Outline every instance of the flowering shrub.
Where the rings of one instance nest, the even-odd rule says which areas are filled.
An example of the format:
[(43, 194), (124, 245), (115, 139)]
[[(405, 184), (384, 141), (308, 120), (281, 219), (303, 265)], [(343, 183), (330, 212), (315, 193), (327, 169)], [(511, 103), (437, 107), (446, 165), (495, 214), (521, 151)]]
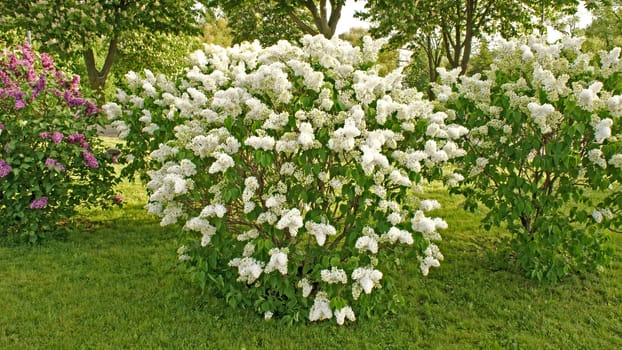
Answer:
[(27, 44), (13, 52), (0, 53), (0, 216), (2, 220), (0, 234), (18, 234), (32, 241), (44, 236), (45, 232), (55, 230), (57, 222), (70, 216), (78, 204), (106, 204), (112, 201), (111, 185), (115, 183), (112, 162), (116, 154), (104, 151), (95, 136), (102, 119), (95, 104), (81, 96), (79, 89), (79, 77), (67, 78), (64, 73), (55, 68), (53, 60), (44, 53), (38, 55)]
[[(394, 308), (397, 296), (387, 271), (401, 264), (416, 264), (425, 276), (431, 267), (438, 267), (443, 256), (434, 242), (441, 239), (438, 230), (448, 227), (442, 219), (427, 217), (426, 212), (439, 208), (438, 201), (418, 199), (419, 185), (426, 179), (440, 178), (445, 161), (464, 154), (454, 141), (468, 132), (465, 128), (450, 123), (445, 112), (433, 113), (432, 103), (421, 99), (422, 93), (401, 87), (402, 72), (396, 71), (380, 78), (374, 63), (381, 43), (367, 38), (362, 49), (341, 41), (306, 36), (301, 49), (286, 42), (267, 48), (248, 43), (228, 49), (210, 45), (190, 56), (194, 64), (175, 85), (159, 83), (147, 74), (143, 81), (131, 75), (129, 93), (120, 93), (120, 102), (105, 106), (121, 131), (130, 125), (127, 139), (151, 138), (154, 120), (179, 123), (173, 130), (174, 138), (163, 141), (149, 156), (159, 167), (149, 171), (149, 212), (160, 216), (162, 226), (180, 223), (190, 240), (178, 250), (180, 260), (187, 262), (197, 282), (217, 288), (230, 304), (254, 308), (265, 317), (315, 321), (334, 318), (338, 324), (371, 314), (375, 306)], [(146, 115), (139, 127), (133, 118)], [(167, 111), (158, 117), (150, 108)]]
[(121, 175), (125, 177), (132, 177), (137, 174), (144, 180), (148, 180), (147, 171), (158, 167), (158, 163), (149, 157), (150, 153), (155, 150), (163, 143), (175, 137), (174, 131), (176, 126), (182, 124), (191, 116), (187, 110), (189, 98), (178, 86), (181, 82), (170, 81), (164, 74), (155, 75), (149, 70), (145, 70), (144, 77), (132, 71), (125, 75), (125, 81), (128, 92), (118, 88), (115, 96), (116, 102), (111, 102), (103, 105), (102, 109), (110, 121), (110, 125), (115, 129), (119, 138), (123, 140), (123, 144), (116, 145), (123, 151), (118, 160), (126, 164), (122, 170)]
[(459, 143), (469, 154), (460, 159), (461, 175), (466, 179), (457, 191), (466, 195), (468, 207), (476, 207), (479, 201), (490, 209), (484, 226), (505, 224), (513, 234), (513, 254), (519, 265), (535, 278), (555, 281), (569, 272), (600, 269), (607, 264), (611, 255), (602, 229), (620, 227), (620, 212), (622, 205), (620, 186), (622, 162), (621, 126), (622, 104), (622, 65), (619, 48), (596, 57), (581, 51), (582, 39), (567, 37), (557, 43), (549, 45), (538, 40), (504, 42), (495, 53), (495, 64), (482, 76), (459, 76), (457, 71), (440, 71), (443, 84), (435, 87), (438, 99), (445, 103), (448, 112), (470, 129), (470, 134)]

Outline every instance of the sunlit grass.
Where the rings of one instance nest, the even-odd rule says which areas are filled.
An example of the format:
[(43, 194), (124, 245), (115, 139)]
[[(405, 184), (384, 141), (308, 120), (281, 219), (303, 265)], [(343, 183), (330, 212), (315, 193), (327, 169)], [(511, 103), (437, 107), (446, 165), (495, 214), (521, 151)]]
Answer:
[(445, 256), (442, 266), (431, 271), (428, 277), (422, 277), (415, 262), (404, 262), (402, 270), (396, 272), (398, 287), (406, 298), (397, 315), (381, 315), (375, 320), (360, 320), (346, 327), (338, 327), (332, 322), (290, 325), (275, 320), (265, 321), (250, 310), (230, 309), (223, 301), (202, 292), (187, 279), (176, 259), (178, 234), (174, 229), (161, 227), (156, 219), (145, 214), (146, 195), (139, 184), (124, 182), (118, 189), (125, 199), (125, 209), (81, 211), (76, 221), (79, 228), (63, 241), (50, 240), (39, 246), (20, 245), (0, 248), (0, 349), (287, 349), (495, 349), (499, 348), (544, 349), (622, 349), (622, 291), (621, 236), (613, 236), (612, 241), (617, 249), (613, 267), (601, 275), (571, 276), (555, 286), (541, 285), (507, 269), (490, 255), (499, 240), (498, 234), (485, 232), (477, 225), (483, 213), (465, 213), (460, 207), (461, 198), (448, 195), (440, 185), (428, 186), (428, 196), (439, 200), (444, 208), (435, 213), (446, 219), (450, 225), (439, 245)]

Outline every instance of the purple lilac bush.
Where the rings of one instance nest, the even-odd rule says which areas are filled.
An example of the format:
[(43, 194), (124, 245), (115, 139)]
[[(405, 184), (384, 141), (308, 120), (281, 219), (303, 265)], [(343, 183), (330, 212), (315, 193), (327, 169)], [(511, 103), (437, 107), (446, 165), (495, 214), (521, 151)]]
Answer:
[(79, 88), (79, 76), (69, 76), (56, 68), (53, 59), (45, 53), (38, 54), (27, 43), (11, 51), (0, 52), (0, 216), (2, 220), (0, 235), (18, 236), (35, 241), (60, 228), (59, 223), (73, 215), (76, 207), (83, 204), (106, 206), (117, 202), (112, 187), (117, 182), (113, 166), (115, 160), (96, 136), (98, 126), (103, 126), (105, 121), (95, 103), (82, 95)]

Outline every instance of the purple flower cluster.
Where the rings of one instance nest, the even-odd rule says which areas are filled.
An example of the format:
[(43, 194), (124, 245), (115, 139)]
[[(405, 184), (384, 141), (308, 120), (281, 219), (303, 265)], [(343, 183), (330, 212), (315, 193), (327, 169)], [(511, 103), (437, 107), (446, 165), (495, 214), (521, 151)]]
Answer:
[(65, 172), (65, 167), (59, 162), (54, 159), (50, 158), (47, 158), (45, 162), (46, 167), (51, 170), (57, 170), (57, 169), (61, 172)]
[(98, 168), (99, 165), (97, 160), (94, 155), (90, 152), (87, 151), (82, 154), (83, 155), (83, 159), (86, 165), (91, 168)]
[(77, 134), (72, 134), (68, 135), (67, 140), (67, 142), (72, 144), (77, 143), (83, 148), (87, 150), (90, 150), (90, 146), (86, 140), (84, 134), (80, 133), (75, 133)]
[(46, 53), (42, 53), (41, 56), (41, 60), (43, 68), (48, 71), (52, 71), (55, 69), (53, 60), (51, 56), (50, 56)]
[(11, 172), (12, 168), (5, 160), (1, 159), (0, 160), (0, 178), (2, 178), (6, 176)]
[[(78, 117), (80, 113), (84, 113), (88, 116), (93, 116), (98, 114), (99, 110), (94, 103), (82, 97), (79, 91), (80, 79), (76, 74), (70, 81), (66, 80), (65, 74), (61, 71), (56, 70), (53, 59), (46, 53), (40, 54), (40, 62), (44, 72), (37, 74), (37, 64), (36, 60), (37, 56), (27, 42), (22, 46), (18, 46), (18, 50), (21, 52), (22, 60), (12, 53), (8, 53), (5, 57), (0, 52), (0, 98), (13, 98), (15, 105), (15, 110), (19, 110), (25, 108), (28, 102), (35, 99), (40, 95), (45, 93), (46, 87), (54, 82), (62, 89), (53, 89), (52, 92), (61, 99), (62, 97), (69, 108), (80, 108), (74, 116)], [(24, 90), (20, 87), (20, 83), (26, 81), (32, 90), (30, 92), (30, 100), (28, 99), (28, 92)], [(48, 76), (53, 77), (54, 80), (48, 81)]]
[(64, 137), (63, 133), (56, 131), (54, 131), (51, 135), (47, 132), (41, 132), (38, 136), (42, 139), (51, 139), (54, 143), (59, 144), (61, 143)]
[(32, 201), (30, 205), (30, 209), (41, 209), (46, 207), (48, 202), (48, 197), (44, 196), (43, 196), (40, 198)]

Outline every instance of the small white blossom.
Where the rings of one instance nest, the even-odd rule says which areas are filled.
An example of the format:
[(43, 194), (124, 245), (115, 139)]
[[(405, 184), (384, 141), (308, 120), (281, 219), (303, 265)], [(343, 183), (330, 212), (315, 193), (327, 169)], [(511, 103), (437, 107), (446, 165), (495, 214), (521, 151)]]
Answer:
[(613, 124), (613, 120), (609, 118), (607, 118), (600, 120), (594, 127), (595, 131), (594, 135), (595, 139), (596, 142), (600, 144), (605, 140), (610, 137), (611, 137), (611, 127)]
[(441, 262), (444, 258), (435, 244), (430, 244), (424, 252), (425, 256), (420, 263), (420, 269), (425, 277), (428, 275), (430, 267), (439, 267)]
[(310, 322), (328, 319), (331, 319), (333, 316), (332, 310), (330, 308), (330, 303), (325, 292), (318, 292), (315, 299), (314, 298), (314, 303), (310, 309), (309, 318)]
[(288, 229), (291, 236), (296, 236), (299, 228), (303, 227), (303, 219), (300, 212), (297, 208), (293, 208), (284, 214), (281, 218), (276, 224), (276, 228), (280, 230)]
[(307, 278), (303, 278), (298, 282), (297, 286), (302, 289), (302, 296), (305, 298), (307, 298), (310, 294), (312, 291), (313, 287), (311, 283), (309, 282)]
[(334, 314), (338, 325), (343, 325), (345, 321), (345, 319), (347, 319), (352, 322), (356, 321), (356, 318), (352, 309), (350, 306), (346, 306), (341, 309), (337, 310), (335, 310)]
[(216, 160), (210, 167), (208, 171), (211, 174), (222, 172), (224, 173), (228, 168), (232, 167), (236, 164), (235, 163), (232, 157), (225, 153), (220, 153), (216, 155)]
[(247, 284), (251, 284), (257, 280), (263, 272), (263, 263), (253, 258), (249, 257), (243, 257), (242, 259), (236, 258), (230, 261), (228, 265), (232, 267), (237, 267), (239, 276), (237, 280), (241, 282), (246, 282)]
[(334, 284), (338, 283), (347, 284), (347, 275), (344, 270), (333, 266), (330, 270), (326, 269), (321, 270), (321, 279), (325, 282), (329, 284)]
[(288, 265), (287, 267), (288, 261), (288, 255), (289, 250), (287, 248), (281, 249), (277, 248), (273, 248), (269, 251), (270, 259), (264, 270), (265, 273), (269, 273), (273, 271), (277, 270), (283, 275), (287, 275)]
[(353, 285), (359, 285), (366, 294), (370, 294), (374, 286), (380, 286), (380, 280), (382, 279), (383, 275), (381, 271), (371, 268), (367, 268), (359, 267), (352, 272), (351, 278), (355, 281)]
[(604, 159), (602, 151), (599, 149), (592, 149), (588, 151), (588, 159), (593, 163), (596, 165), (600, 166), (602, 168), (606, 168), (607, 166), (607, 161)]
[(328, 224), (321, 223), (317, 223), (310, 221), (305, 222), (305, 227), (309, 235), (314, 235), (319, 246), (324, 246), (327, 236), (336, 234), (336, 229), (332, 225)]
[(614, 154), (610, 159), (608, 162), (611, 166), (616, 167), (614, 168), (622, 169), (622, 154)]

